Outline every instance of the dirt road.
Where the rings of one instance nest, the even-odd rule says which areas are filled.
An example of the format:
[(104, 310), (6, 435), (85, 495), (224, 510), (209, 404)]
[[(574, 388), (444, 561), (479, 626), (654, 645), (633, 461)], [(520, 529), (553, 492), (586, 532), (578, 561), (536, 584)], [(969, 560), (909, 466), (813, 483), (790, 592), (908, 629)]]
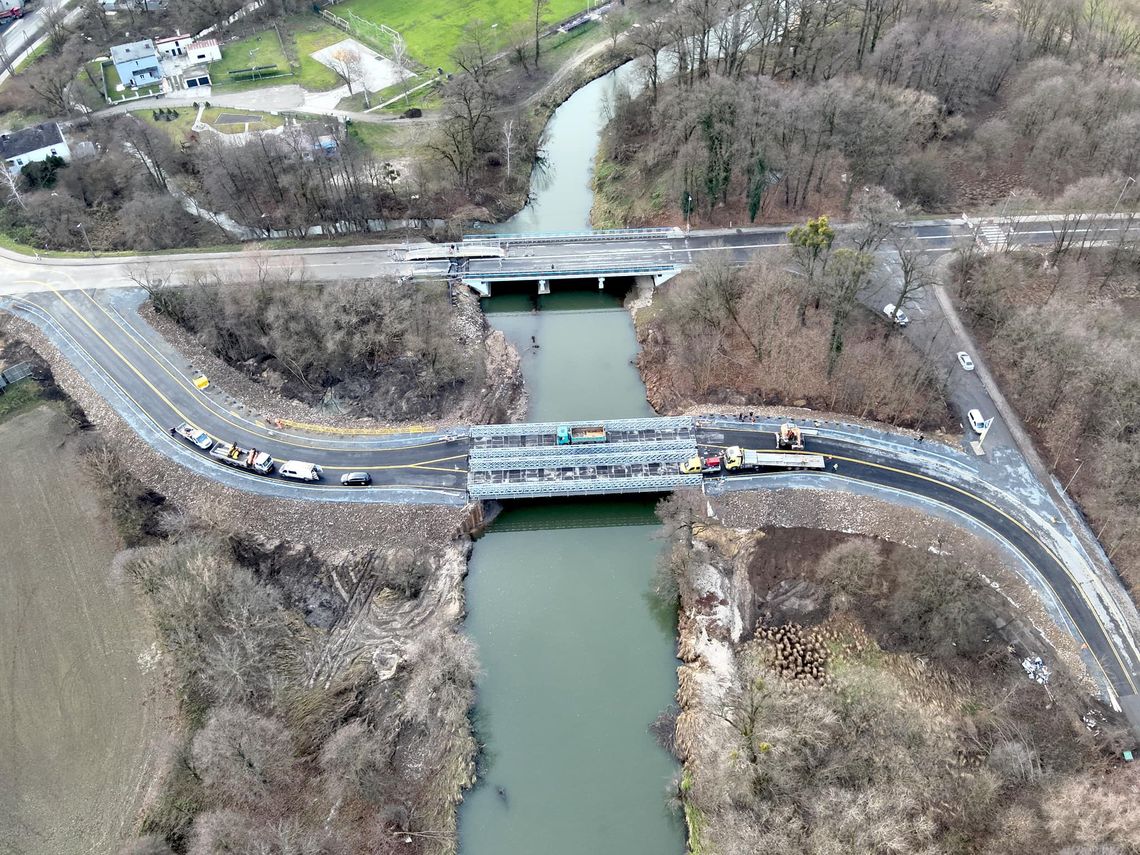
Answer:
[(128, 581), (111, 579), (109, 568), (119, 544), (103, 511), (99, 488), (86, 478), (62, 413), (45, 405), (0, 425), (0, 751), (0, 850), (27, 855), (113, 852), (130, 835), (138, 808), (152, 777), (163, 730), (159, 665), (154, 655), (153, 634)]

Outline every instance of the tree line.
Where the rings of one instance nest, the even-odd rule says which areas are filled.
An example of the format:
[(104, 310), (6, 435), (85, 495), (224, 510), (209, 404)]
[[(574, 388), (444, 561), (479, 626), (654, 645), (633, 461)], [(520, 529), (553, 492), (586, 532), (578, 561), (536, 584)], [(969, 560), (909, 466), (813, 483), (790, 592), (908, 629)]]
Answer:
[[(1007, 13), (994, 16), (971, 3), (891, 0), (744, 3), (740, 0), (686, 0), (630, 38), (645, 62), (646, 94), (623, 100), (609, 127), (604, 154), (622, 169), (610, 196), (654, 192), (660, 209), (710, 213), (724, 207), (743, 221), (774, 210), (796, 211), (831, 202), (848, 205), (855, 188), (881, 184), (905, 201), (936, 209), (951, 202), (957, 173), (977, 172), (978, 152), (998, 183), (1004, 171), (1025, 169), (1026, 183), (1052, 195), (1082, 175), (1128, 174), (1134, 160), (1129, 144), (1138, 80), (1130, 65), (1140, 47), (1140, 26), (1129, 7), (1113, 2), (1093, 3), (1079, 15), (1060, 0), (1021, 0)], [(662, 177), (654, 183), (637, 182), (642, 174)], [(607, 193), (604, 173), (598, 188)]]

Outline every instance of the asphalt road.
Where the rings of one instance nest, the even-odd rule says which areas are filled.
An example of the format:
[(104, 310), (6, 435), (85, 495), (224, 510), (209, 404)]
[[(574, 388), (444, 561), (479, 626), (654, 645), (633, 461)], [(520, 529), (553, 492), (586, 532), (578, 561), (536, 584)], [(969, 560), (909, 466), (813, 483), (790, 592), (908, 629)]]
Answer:
[[(71, 342), (72, 356), (82, 370), (99, 373), (121, 399), (115, 405), (143, 420), (134, 427), (182, 448), (158, 447), (183, 461), (189, 445), (168, 435), (169, 428), (184, 420), (201, 428), (214, 438), (269, 452), (277, 460), (300, 459), (323, 466), (326, 481), (313, 485), (275, 480), (273, 494), (303, 498), (318, 491), (363, 495), (339, 486), (340, 473), (367, 470), (377, 486), (441, 492), (458, 501), (465, 493), (467, 443), (465, 437), (440, 435), (406, 438), (325, 435), (276, 428), (270, 414), (254, 414), (216, 390), (197, 390), (190, 369), (130, 307), (139, 293), (133, 286), (147, 278), (186, 282), (218, 271), (228, 277), (302, 271), (311, 279), (324, 280), (381, 275), (439, 277), (450, 267), (450, 261), (407, 263), (388, 245), (230, 253), (202, 253), (144, 258), (99, 258), (33, 259), (0, 250), (0, 298), (14, 296), (16, 311)], [(1105, 627), (1065, 565), (1024, 524), (966, 486), (933, 478), (853, 439), (849, 442), (819, 441), (815, 448), (830, 456), (846, 477), (912, 493), (962, 511), (1006, 540), (1040, 572), (1071, 617), (1117, 693), (1134, 702), (1139, 671), (1130, 646), (1121, 640), (1120, 627)], [(553, 266), (554, 275), (591, 275), (603, 269), (688, 265), (707, 252), (727, 252), (741, 262), (756, 252), (787, 243), (783, 227), (651, 236), (639, 239), (535, 241), (520, 235), (507, 243), (507, 258), (470, 262), (469, 274), (530, 276)], [(914, 321), (903, 333), (945, 363), (954, 406), (962, 411), (977, 406), (989, 417), (994, 408), (979, 377), (959, 370), (952, 353), (962, 347), (930, 294), (908, 309)], [(960, 219), (911, 224), (916, 238), (934, 253), (944, 252), (963, 240), (974, 240), (974, 232)], [(1053, 242), (1052, 225), (1038, 220), (1020, 241)], [(999, 421), (986, 446), (1017, 448)], [(756, 445), (755, 433), (725, 434), (724, 444)], [(194, 450), (205, 472), (234, 471)], [(245, 487), (263, 491), (268, 479), (245, 474)], [(885, 295), (863, 295), (872, 309)]]
[[(375, 244), (362, 246), (301, 248), (143, 256), (49, 257), (38, 258), (0, 249), (0, 296), (82, 288), (98, 289), (131, 286), (148, 279), (185, 283), (217, 274), (231, 280), (255, 281), (264, 274), (303, 274), (312, 281), (385, 276), (439, 279), (447, 275), (451, 265), (448, 259), (420, 262), (403, 261), (401, 244)], [(501, 259), (472, 260), (464, 275), (486, 280), (591, 277), (610, 271), (615, 275), (687, 266), (708, 253), (725, 253), (741, 263), (758, 251), (787, 244), (786, 227), (695, 231), (687, 235), (676, 229), (671, 235), (609, 240), (568, 236), (559, 240), (537, 242), (521, 235), (502, 240), (508, 255)], [(975, 237), (972, 228), (960, 218), (911, 223), (915, 238), (931, 253), (941, 253)], [(1058, 220), (1019, 225), (1026, 230), (1020, 242), (1048, 244), (1053, 242), (1053, 230), (1064, 227)], [(1111, 221), (1104, 219), (1095, 226), (1101, 236), (1124, 217)]]
[[(339, 476), (350, 471), (368, 471), (377, 485), (407, 488), (444, 488), (465, 494), (467, 440), (430, 434), (418, 439), (369, 436), (322, 435), (273, 427), (272, 415), (252, 414), (214, 389), (200, 390), (193, 383), (193, 372), (162, 344), (156, 332), (142, 321), (137, 313), (124, 307), (132, 303), (115, 292), (72, 291), (23, 297), (16, 313), (31, 320), (41, 320), (29, 304), (48, 314), (152, 425), (163, 433), (184, 421), (197, 426), (215, 439), (268, 452), (277, 460), (300, 460), (316, 463), (324, 469), (324, 481), (311, 484), (289, 481), (301, 498), (307, 490), (340, 489)], [(232, 469), (194, 448), (203, 461), (222, 469)], [(250, 474), (250, 486), (255, 488), (264, 477)], [(178, 437), (168, 440), (193, 448)]]

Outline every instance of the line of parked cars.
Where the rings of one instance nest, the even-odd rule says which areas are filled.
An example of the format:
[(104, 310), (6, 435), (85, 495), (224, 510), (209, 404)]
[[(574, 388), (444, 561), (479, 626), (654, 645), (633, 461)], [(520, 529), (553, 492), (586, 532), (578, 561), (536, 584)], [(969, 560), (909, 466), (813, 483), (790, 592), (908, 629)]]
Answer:
[[(310, 483), (322, 480), (324, 470), (318, 464), (295, 460), (287, 460), (280, 463), (276, 472), (282, 478)], [(171, 429), (172, 436), (180, 437), (202, 451), (208, 453), (215, 449), (216, 444), (210, 436), (200, 429), (188, 423), (184, 422)], [(372, 482), (371, 475), (363, 470), (343, 474), (340, 479), (341, 486), (364, 487), (370, 486)], [(240, 462), (248, 458), (266, 456), (257, 454), (255, 449), (246, 454), (214, 455), (224, 462), (232, 460)], [(273, 462), (270, 457), (268, 466), (252, 467), (238, 466), (238, 468), (248, 468), (261, 474), (270, 475), (273, 471)], [(229, 448), (236, 448), (235, 444), (224, 444)]]

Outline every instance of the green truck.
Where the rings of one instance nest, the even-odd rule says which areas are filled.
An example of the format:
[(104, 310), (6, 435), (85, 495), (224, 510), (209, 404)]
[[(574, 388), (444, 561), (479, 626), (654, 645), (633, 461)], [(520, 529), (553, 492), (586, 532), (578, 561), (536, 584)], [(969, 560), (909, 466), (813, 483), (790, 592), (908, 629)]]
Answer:
[(558, 445), (572, 445), (596, 443), (605, 443), (607, 438), (605, 429), (603, 425), (588, 425), (584, 426), (558, 426), (556, 436)]

